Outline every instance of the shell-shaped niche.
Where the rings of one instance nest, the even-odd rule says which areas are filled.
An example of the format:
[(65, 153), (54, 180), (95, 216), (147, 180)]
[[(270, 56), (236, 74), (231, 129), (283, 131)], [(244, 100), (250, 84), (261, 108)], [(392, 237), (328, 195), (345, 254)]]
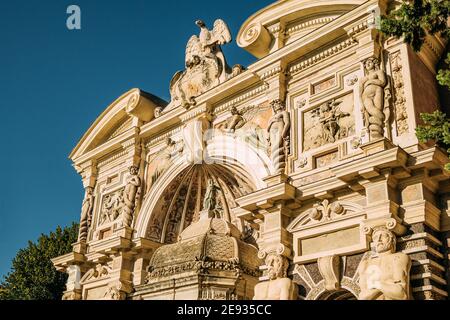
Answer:
[(188, 227), (194, 222), (199, 220), (208, 181), (212, 179), (219, 188), (217, 199), (217, 205), (219, 210), (222, 214), (222, 218), (239, 226), (231, 210), (237, 206), (235, 199), (243, 196), (251, 192), (255, 189), (254, 185), (251, 180), (239, 171), (216, 164), (197, 164), (186, 169), (173, 180), (165, 190), (160, 198), (151, 214), (152, 216), (146, 233), (146, 237), (154, 241), (165, 243), (173, 243), (177, 242), (182, 231)]

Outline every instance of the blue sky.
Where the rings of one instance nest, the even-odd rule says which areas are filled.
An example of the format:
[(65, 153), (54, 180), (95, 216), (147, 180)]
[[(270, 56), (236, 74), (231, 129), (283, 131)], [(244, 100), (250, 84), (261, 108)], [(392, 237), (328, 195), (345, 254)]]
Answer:
[[(158, 1), (130, 0), (124, 1), (88, 0), (63, 1), (59, 0), (0, 1), (0, 108), (2, 112), (2, 122), (0, 126), (2, 182), (0, 186), (0, 277), (9, 271), (12, 259), (20, 248), (26, 246), (28, 240), (36, 240), (39, 235), (54, 230), (57, 225), (65, 226), (78, 219), (83, 193), (81, 180), (71, 165), (68, 155), (79, 139), (101, 112), (114, 100), (129, 89), (137, 87), (169, 100), (168, 84), (174, 73), (183, 68), (185, 45), (190, 36), (199, 32), (194, 20), (203, 19), (210, 27), (216, 18), (223, 18), (230, 27), (234, 40), (241, 25), (250, 15), (274, 1), (263, 0), (257, 1), (178, 1), (172, 0)], [(229, 64), (250, 64), (256, 60), (233, 42), (223, 48)], [(66, 8), (74, 3), (81, 8), (81, 30), (69, 31), (66, 27)]]

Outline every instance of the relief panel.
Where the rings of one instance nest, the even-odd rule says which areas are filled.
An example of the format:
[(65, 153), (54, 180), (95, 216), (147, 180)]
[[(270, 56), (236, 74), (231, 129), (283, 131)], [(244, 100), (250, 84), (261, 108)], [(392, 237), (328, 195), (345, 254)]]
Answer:
[(355, 133), (355, 126), (353, 106), (353, 93), (349, 93), (343, 97), (335, 100), (328, 101), (313, 109), (304, 113), (303, 122), (304, 131), (303, 146), (303, 150), (306, 151), (310, 150), (332, 143), (350, 136)]

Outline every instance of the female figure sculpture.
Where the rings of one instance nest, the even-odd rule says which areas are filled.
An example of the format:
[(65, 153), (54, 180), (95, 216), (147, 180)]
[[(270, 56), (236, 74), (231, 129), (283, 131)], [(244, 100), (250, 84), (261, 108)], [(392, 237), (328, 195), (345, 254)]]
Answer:
[(364, 63), (364, 67), (366, 71), (366, 76), (361, 79), (359, 90), (360, 97), (362, 102), (364, 118), (364, 125), (369, 131), (371, 139), (381, 139), (384, 135), (384, 125), (385, 121), (384, 108), (384, 88), (387, 83), (386, 75), (383, 70), (380, 70), (380, 64), (378, 58), (369, 58)]
[(87, 236), (88, 230), (90, 226), (91, 220), (91, 215), (94, 203), (93, 188), (89, 186), (87, 188), (86, 186), (86, 191), (84, 199), (82, 204), (80, 224), (79, 230), (78, 241), (85, 241), (87, 240)]
[(269, 121), (267, 130), (269, 135), (268, 143), (269, 141), (269, 149), (271, 160), (277, 174), (284, 173), (286, 164), (286, 157), (287, 151), (289, 147), (289, 139), (290, 119), (289, 112), (285, 110), (284, 102), (278, 99), (271, 102), (271, 106), (274, 112), (274, 114)]
[(134, 166), (129, 167), (130, 172), (130, 176), (128, 179), (127, 184), (124, 190), (123, 195), (123, 200), (124, 204), (123, 211), (123, 225), (130, 227), (132, 222), (134, 210), (136, 205), (136, 200), (138, 197), (138, 190), (141, 184), (141, 181), (138, 175), (138, 167)]

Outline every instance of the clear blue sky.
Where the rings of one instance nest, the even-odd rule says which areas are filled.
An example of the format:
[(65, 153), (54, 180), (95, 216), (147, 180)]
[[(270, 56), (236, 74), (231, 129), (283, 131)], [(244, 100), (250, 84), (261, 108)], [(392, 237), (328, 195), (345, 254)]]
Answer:
[[(234, 40), (241, 25), (249, 16), (273, 1), (265, 0), (256, 1), (240, 0), (216, 1), (179, 1), (171, 0), (159, 1), (129, 0), (125, 1), (87, 0), (66, 1), (61, 0), (0, 1), (0, 106), (2, 117), (0, 128), (2, 181), (0, 185), (0, 276), (8, 272), (13, 258), (18, 249), (27, 245), (27, 240), (36, 240), (39, 235), (54, 230), (57, 225), (65, 226), (78, 219), (83, 193), (81, 181), (67, 157), (79, 139), (97, 117), (112, 101), (131, 88), (137, 87), (169, 100), (168, 86), (173, 73), (183, 68), (185, 44), (190, 36), (199, 32), (194, 20), (203, 19), (210, 27), (216, 18), (222, 18), (227, 22), (232, 32)], [(234, 43), (224, 46), (224, 52), (230, 65), (238, 63), (245, 65), (251, 64), (255, 59)], [(66, 9), (71, 3), (81, 7), (81, 30), (69, 31), (66, 27)]]

